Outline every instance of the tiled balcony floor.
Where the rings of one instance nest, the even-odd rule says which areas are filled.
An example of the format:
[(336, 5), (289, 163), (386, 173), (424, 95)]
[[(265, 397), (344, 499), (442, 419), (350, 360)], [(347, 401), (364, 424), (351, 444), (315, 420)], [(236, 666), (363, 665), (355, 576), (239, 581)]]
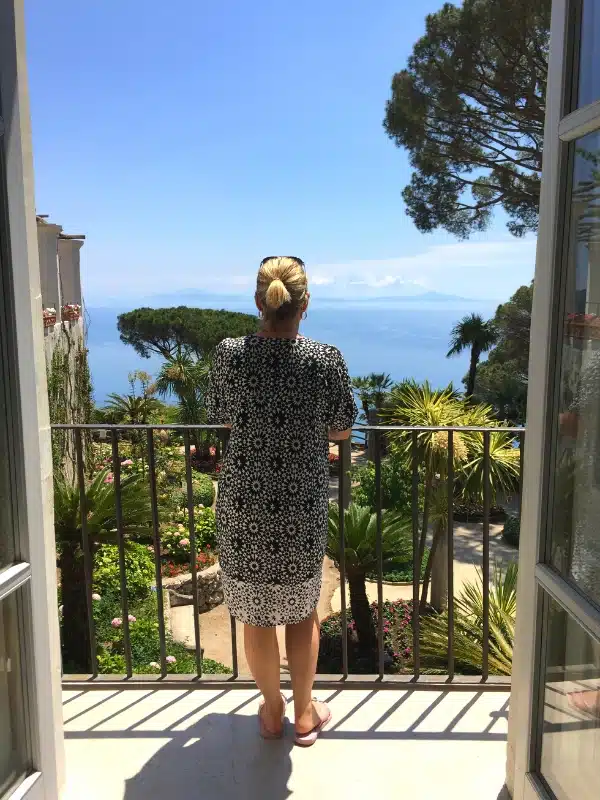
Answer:
[(305, 750), (293, 746), (291, 724), (283, 741), (263, 742), (257, 734), (257, 693), (244, 690), (208, 690), (162, 689), (150, 691), (140, 690), (64, 692), (64, 709), (68, 783), (64, 800), (268, 800), (321, 800), (325, 798), (412, 798), (416, 800), (496, 800), (502, 796), (505, 769), (508, 693), (498, 692), (367, 690), (320, 691), (316, 695), (330, 703), (335, 719), (315, 747)]

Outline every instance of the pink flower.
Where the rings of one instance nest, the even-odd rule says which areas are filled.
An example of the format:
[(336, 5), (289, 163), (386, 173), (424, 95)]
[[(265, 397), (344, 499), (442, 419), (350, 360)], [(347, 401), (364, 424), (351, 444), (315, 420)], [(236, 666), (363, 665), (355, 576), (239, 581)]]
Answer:
[(209, 448), (209, 452), (212, 457), (214, 457), (216, 454), (216, 447), (214, 446), (212, 446)]
[(120, 618), (114, 618), (111, 623), (112, 627), (116, 627), (115, 628), (121, 627), (122, 623), (122, 619)]
[(184, 538), (179, 541), (179, 546), (181, 547), (185, 547), (189, 546), (190, 542), (188, 538)]
[(135, 623), (137, 621), (136, 617), (130, 614), (129, 613), (128, 618), (129, 622)]
[(113, 473), (108, 473), (105, 478), (104, 481), (105, 484), (110, 484), (114, 483), (114, 477)]
[(166, 662), (170, 664), (175, 664), (177, 660), (174, 656), (170, 655), (166, 657)]
[(132, 466), (134, 462), (133, 463), (132, 459), (125, 459), (121, 464), (121, 466)]

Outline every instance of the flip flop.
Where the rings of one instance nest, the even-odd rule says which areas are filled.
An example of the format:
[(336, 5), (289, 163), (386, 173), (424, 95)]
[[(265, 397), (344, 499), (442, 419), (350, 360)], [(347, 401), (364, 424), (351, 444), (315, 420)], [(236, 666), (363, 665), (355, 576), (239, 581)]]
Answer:
[(259, 706), (258, 714), (260, 735), (264, 740), (277, 740), (283, 738), (287, 701), (282, 693), (281, 696), (283, 703), (283, 709), (281, 717), (281, 730), (278, 732), (272, 732), (265, 726), (262, 714), (262, 710), (265, 705), (265, 701), (262, 701)]
[[(309, 747), (314, 745), (323, 729), (331, 722), (332, 714), (326, 703), (320, 703), (327, 710), (327, 715), (325, 719), (323, 719), (312, 729), (308, 732), (303, 734), (295, 733), (295, 745), (302, 747)], [(312, 702), (317, 702), (314, 698)]]

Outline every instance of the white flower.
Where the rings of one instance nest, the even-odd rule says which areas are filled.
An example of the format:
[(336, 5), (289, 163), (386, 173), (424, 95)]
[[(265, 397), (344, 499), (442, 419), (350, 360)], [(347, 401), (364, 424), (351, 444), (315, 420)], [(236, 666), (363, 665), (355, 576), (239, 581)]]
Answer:
[(93, 593), (92, 596), (92, 600), (96, 601), (100, 601), (102, 599), (100, 594), (96, 593)]
[(149, 667), (153, 669), (160, 669), (160, 665), (156, 662), (155, 663), (154, 661), (149, 663)]

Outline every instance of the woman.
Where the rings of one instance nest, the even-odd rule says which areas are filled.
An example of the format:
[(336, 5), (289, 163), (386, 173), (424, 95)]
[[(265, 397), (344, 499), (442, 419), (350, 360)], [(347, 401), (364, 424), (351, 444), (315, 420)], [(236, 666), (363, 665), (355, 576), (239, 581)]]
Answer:
[(210, 422), (231, 426), (231, 435), (219, 485), (217, 508), (217, 530), (225, 598), (233, 616), (244, 624), (245, 651), (250, 669), (264, 700), (259, 709), (260, 730), (265, 739), (282, 737), (286, 702), (280, 691), (280, 661), (275, 625), (286, 625), (286, 648), (294, 698), (296, 744), (309, 747), (332, 716), (326, 704), (311, 700), (319, 646), (319, 622), (316, 611), (320, 592), (328, 524), (328, 439), (338, 441), (348, 438), (357, 413), (345, 362), (337, 349), (300, 336), (297, 330), (310, 302), (304, 265), (300, 259), (289, 257), (267, 257), (259, 267), (255, 300), (263, 324), (259, 334), (223, 341), (216, 349), (207, 406)]

